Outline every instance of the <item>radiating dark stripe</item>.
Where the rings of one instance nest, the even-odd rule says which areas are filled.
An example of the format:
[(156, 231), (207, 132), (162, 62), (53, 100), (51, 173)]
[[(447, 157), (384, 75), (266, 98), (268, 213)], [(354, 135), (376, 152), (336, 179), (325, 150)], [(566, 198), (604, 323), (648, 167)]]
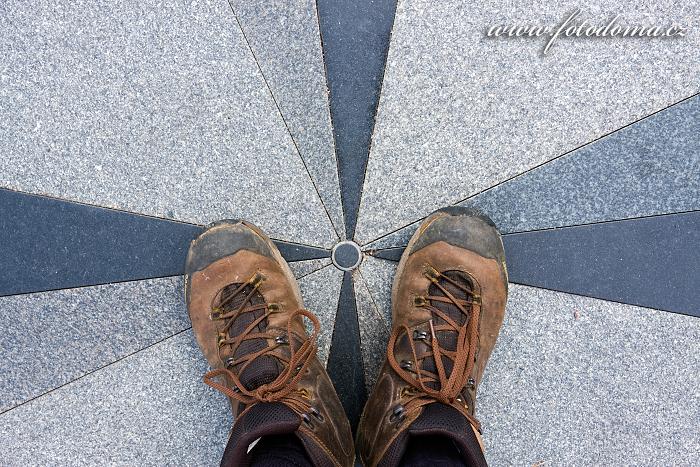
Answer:
[(375, 257), (392, 261), (398, 262), (400, 259), (405, 247), (395, 247), (383, 249), (375, 250), (370, 250), (365, 253)]
[(535, 286), (630, 304), (693, 315), (700, 316), (700, 212), (683, 213), (515, 234), (503, 236), (511, 282)]
[(330, 108), (334, 131), (342, 199), (347, 237), (352, 238), (354, 233), (367, 163), (376, 110), (378, 103), (396, 5), (396, 0), (360, 0), (340, 2), (331, 0), (317, 0), (318, 13), (330, 100)]
[(324, 258), (330, 257), (330, 251), (325, 249), (293, 243), (276, 240), (274, 242), (285, 259), (290, 262)]
[(181, 274), (188, 243), (202, 230), (199, 226), (118, 211), (0, 189), (0, 257), (3, 263), (0, 273), (0, 295), (6, 295), (100, 284)]
[(347, 271), (344, 275), (336, 317), (335, 324), (327, 367), (328, 372), (331, 378), (348, 417), (354, 433), (367, 397), (361, 352), (359, 327), (353, 282), (351, 273)]
[[(201, 226), (33, 195), (0, 189), (0, 257), (2, 264), (0, 271), (0, 296), (86, 286), (182, 274), (189, 242), (201, 232)], [(284, 242), (276, 242), (285, 257), (290, 261), (329, 257), (327, 250)]]
[[(700, 210), (700, 164), (697, 159), (700, 152), (700, 96), (694, 95), (578, 148), (513, 177), (459, 203), (460, 205), (477, 207), (488, 215), (503, 234), (665, 214)], [(366, 244), (367, 248), (389, 248), (405, 244), (423, 219), (417, 219), (412, 223), (389, 233), (377, 240)]]

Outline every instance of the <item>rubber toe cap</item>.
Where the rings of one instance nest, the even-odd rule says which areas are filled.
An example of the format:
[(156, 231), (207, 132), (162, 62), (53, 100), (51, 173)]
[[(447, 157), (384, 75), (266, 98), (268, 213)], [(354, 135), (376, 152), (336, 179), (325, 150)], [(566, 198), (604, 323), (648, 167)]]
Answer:
[(227, 219), (210, 224), (205, 231), (192, 241), (187, 258), (185, 268), (185, 273), (190, 274), (203, 269), (220, 259), (234, 254), (240, 250), (248, 250), (267, 257), (274, 258), (273, 252), (268, 239), (263, 236), (256, 227), (243, 221)]
[(419, 229), (420, 234), (411, 249), (410, 254), (436, 242), (443, 241), (452, 245), (472, 251), (483, 257), (504, 261), (505, 256), (500, 235), (493, 221), (486, 215), (477, 209), (459, 206), (452, 206), (438, 210), (429, 216)]

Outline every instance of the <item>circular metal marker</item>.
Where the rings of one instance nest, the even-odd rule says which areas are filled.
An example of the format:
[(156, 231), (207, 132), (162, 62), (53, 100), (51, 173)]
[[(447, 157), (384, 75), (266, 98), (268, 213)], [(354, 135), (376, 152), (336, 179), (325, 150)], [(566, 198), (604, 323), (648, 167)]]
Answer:
[(341, 241), (333, 247), (331, 254), (331, 258), (334, 265), (339, 269), (345, 271), (349, 271), (355, 269), (362, 262), (362, 254), (359, 245), (352, 241)]

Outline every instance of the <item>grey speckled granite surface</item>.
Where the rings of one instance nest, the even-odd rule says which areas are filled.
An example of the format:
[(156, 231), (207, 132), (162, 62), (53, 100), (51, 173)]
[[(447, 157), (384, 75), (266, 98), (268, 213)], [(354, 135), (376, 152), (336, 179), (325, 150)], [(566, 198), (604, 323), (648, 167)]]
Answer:
[(189, 330), (35, 400), (0, 415), (0, 459), (6, 465), (218, 465), (232, 424), (229, 404), (225, 397), (205, 385), (201, 378), (208, 368)]
[(323, 200), (338, 233), (344, 238), (345, 234), (335, 152), (318, 21), (315, 0), (256, 1), (244, 0), (230, 0), (231, 4), (265, 78), (281, 111), (287, 126)]
[[(182, 297), (182, 278), (172, 277), (21, 295), (0, 297), (0, 318), (5, 334), (0, 350), (0, 360), (4, 362), (0, 368), (0, 411), (4, 411), (29, 399), (33, 398), (168, 337), (189, 327), (190, 323)], [(329, 348), (342, 274), (333, 267), (315, 263), (329, 263), (331, 260), (311, 260), (315, 269), (305, 270), (300, 285), (307, 306), (321, 317), (323, 327), (319, 342), (319, 356), (325, 363)]]
[(331, 247), (337, 236), (226, 0), (149, 4), (133, 1), (11, 1), (2, 2), (0, 50), (4, 58), (0, 71), (0, 186), (203, 224), (218, 218), (248, 218), (265, 229), (272, 237)]
[(387, 235), (381, 237), (363, 246), (363, 251), (368, 250), (389, 248), (398, 247), (405, 247), (408, 243), (411, 237), (424, 218), (420, 218), (420, 219)]
[[(700, 452), (697, 420), (700, 415), (700, 395), (698, 391), (700, 321), (689, 317), (516, 285), (511, 290), (505, 324), (478, 395), (478, 414), (484, 426), (487, 457), (491, 465), (531, 465), (542, 460), (548, 465), (659, 465), (692, 465)], [(93, 464), (217, 464), (231, 423), (228, 404), (223, 397), (200, 382), (206, 366), (189, 330), (0, 415), (0, 458), (10, 464), (74, 465)], [(373, 305), (362, 280), (357, 281), (358, 306), (361, 311)], [(379, 349), (381, 340), (370, 336)], [(376, 320), (369, 320), (377, 330)]]
[(318, 339), (318, 358), (325, 365), (327, 361), (331, 344), (343, 275), (341, 271), (332, 266), (327, 266), (319, 270), (303, 277), (299, 282), (305, 307), (319, 318), (321, 327)]
[[(578, 147), (700, 91), (700, 61), (696, 60), (700, 41), (697, 0), (679, 3), (668, 0), (631, 6), (616, 1), (596, 0), (583, 5), (572, 3), (556, 5), (541, 1), (514, 4), (508, 1), (463, 3), (458, 1), (401, 0), (398, 5), (364, 189), (356, 237), (363, 244), (411, 222), (444, 205), (455, 203), (535, 166)], [(609, 40), (563, 39), (545, 56), (541, 55), (545, 40), (497, 40), (484, 38), (486, 27), (495, 23), (531, 21), (546, 24), (559, 24), (575, 7), (583, 8), (583, 17), (598, 23), (620, 12), (626, 24), (657, 22), (682, 24), (692, 32), (677, 40)]]
[(29, 399), (33, 398), (168, 337), (187, 328), (190, 324), (183, 302), (180, 277), (129, 282), (99, 286), (4, 297), (0, 298), (0, 326), (3, 330), (0, 347), (0, 411), (6, 410)]
[(391, 295), (394, 278), (398, 264), (397, 262), (390, 261), (369, 256), (366, 255), (360, 267), (360, 272), (374, 301), (385, 320), (388, 326), (391, 326), (392, 320)]
[(320, 259), (317, 259), (298, 261), (288, 263), (296, 278), (299, 279), (305, 276), (322, 268), (331, 264), (330, 258), (324, 258)]
[(386, 356), (386, 349), (390, 333), (390, 326), (383, 320), (380, 312), (362, 276), (355, 271), (354, 276), (354, 290), (356, 299), (360, 334), (360, 343), (365, 375), (365, 382), (369, 396), (375, 384), (378, 374)]
[(533, 465), (538, 462), (551, 465), (696, 465), (700, 452), (700, 319), (523, 286), (511, 285), (506, 318), (477, 397), (477, 415), (483, 424), (487, 458), (490, 465)]

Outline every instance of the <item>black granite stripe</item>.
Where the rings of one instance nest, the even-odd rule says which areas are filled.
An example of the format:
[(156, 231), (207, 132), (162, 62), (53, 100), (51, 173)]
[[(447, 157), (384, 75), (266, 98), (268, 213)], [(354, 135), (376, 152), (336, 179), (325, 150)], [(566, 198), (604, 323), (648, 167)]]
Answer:
[(1, 189), (0, 194), (0, 257), (4, 260), (0, 273), (0, 295), (6, 295), (176, 275), (181, 273), (188, 244), (202, 230), (199, 226), (171, 221)]
[(700, 211), (680, 214), (673, 214), (506, 235), (504, 241), (511, 282), (669, 311), (700, 316)]
[(367, 397), (361, 352), (359, 327), (353, 280), (350, 272), (346, 272), (344, 275), (336, 317), (329, 357), (327, 365), (327, 370), (331, 378), (348, 417), (354, 433)]
[(285, 259), (290, 262), (326, 258), (330, 258), (330, 250), (294, 243), (276, 240), (274, 242)]
[(395, 247), (383, 249), (371, 250), (367, 250), (365, 253), (371, 256), (392, 261), (399, 261), (403, 252), (405, 248), (404, 246), (400, 247)]
[(347, 237), (352, 238), (354, 233), (370, 146), (376, 110), (379, 98), (396, 6), (396, 0), (360, 0), (341, 2), (330, 0), (317, 0), (318, 13), (330, 100), (331, 119), (333, 123), (342, 199)]
[[(169, 276), (182, 274), (185, 257), (190, 241), (202, 231), (201, 226), (61, 200), (0, 189), (0, 257), (3, 263), (0, 272), (0, 296)], [(275, 242), (289, 262), (328, 257), (328, 250), (285, 242)]]

